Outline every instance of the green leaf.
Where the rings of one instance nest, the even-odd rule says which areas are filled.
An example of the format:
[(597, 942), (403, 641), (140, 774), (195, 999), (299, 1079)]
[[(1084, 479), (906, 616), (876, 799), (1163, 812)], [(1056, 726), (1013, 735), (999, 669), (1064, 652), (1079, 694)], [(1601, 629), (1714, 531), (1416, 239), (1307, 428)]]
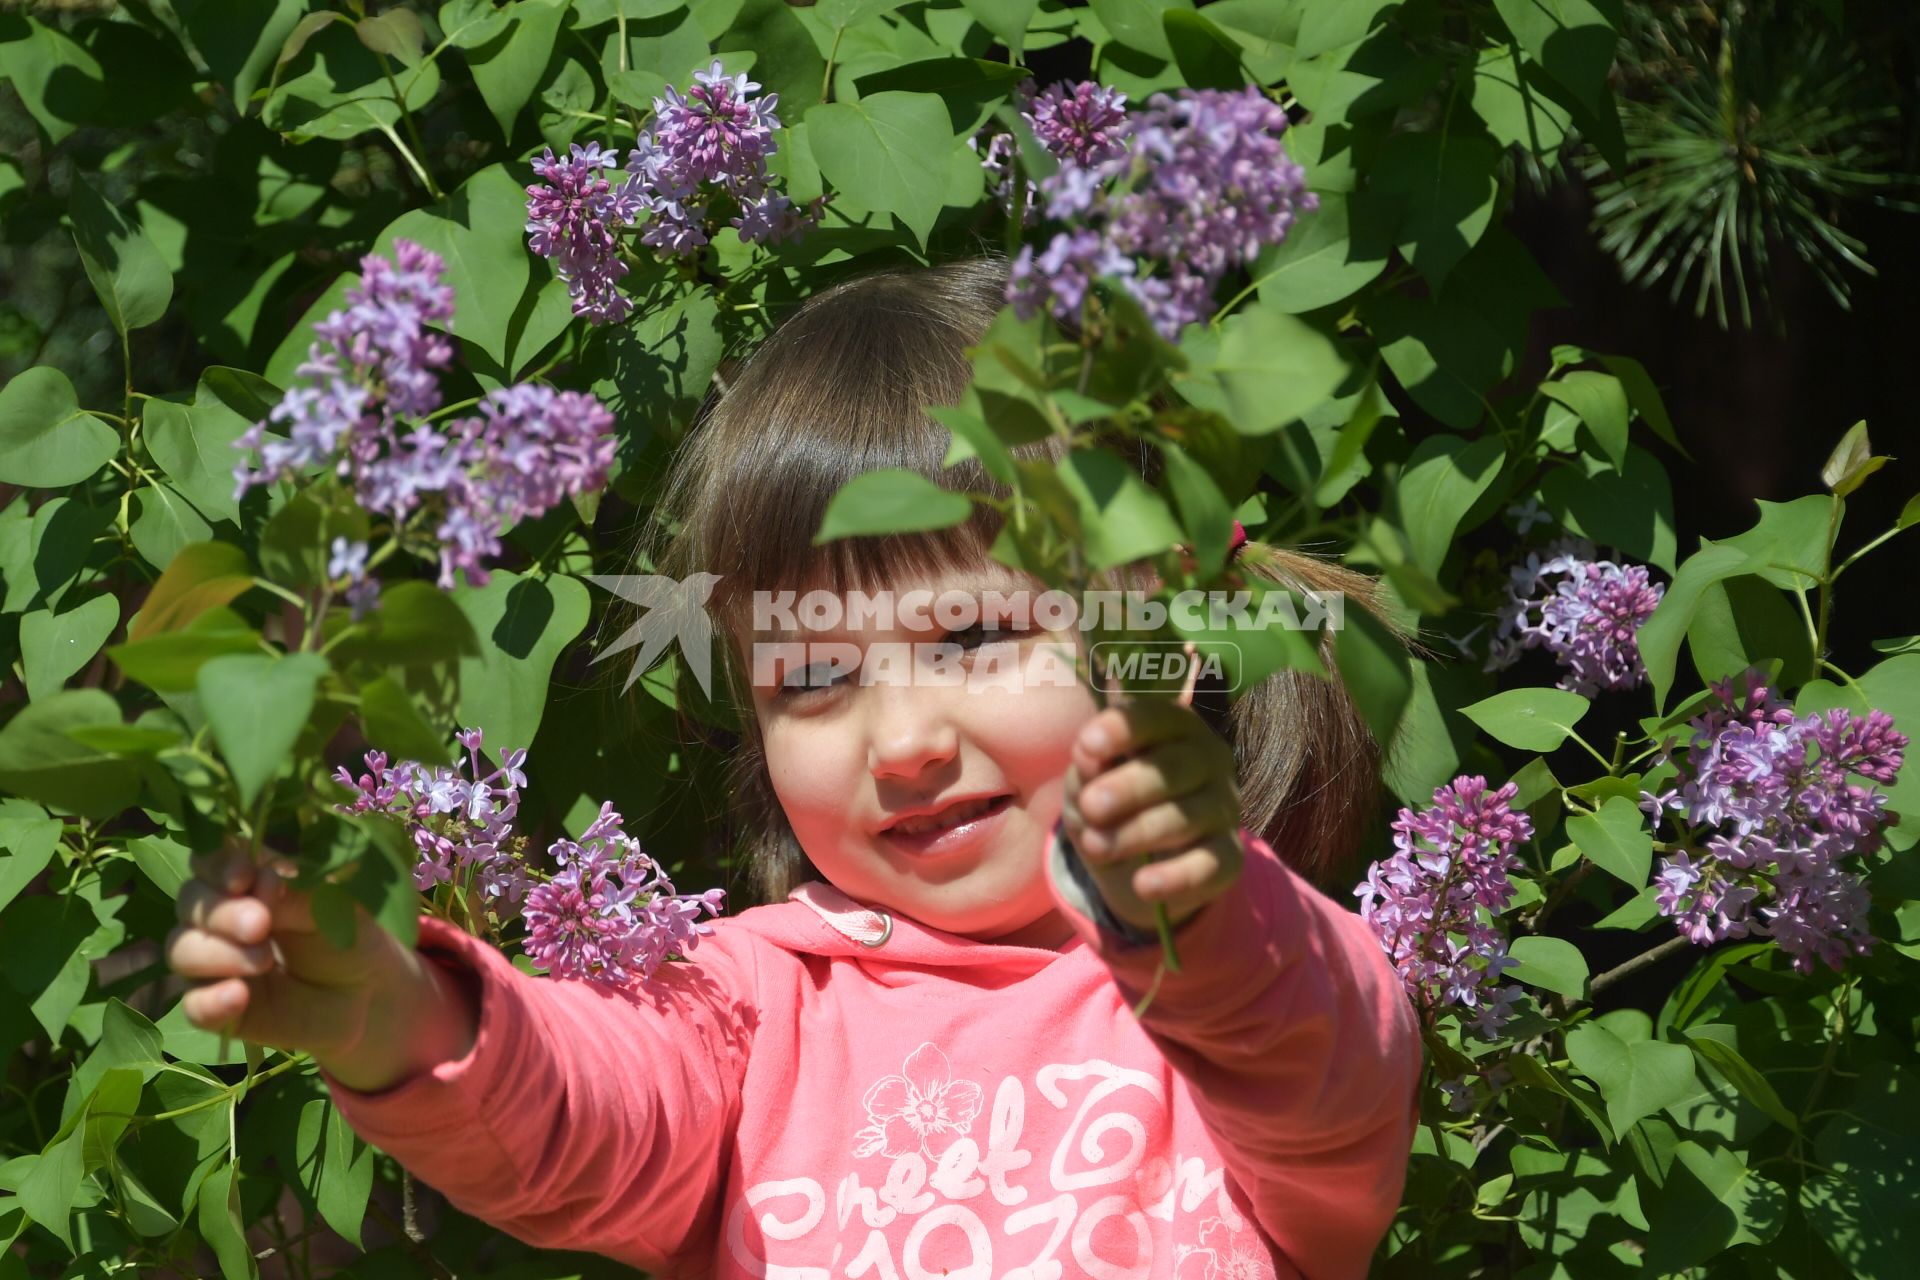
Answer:
[(1459, 523), (1497, 478), (1507, 458), (1501, 441), (1489, 435), (1470, 441), (1457, 436), (1435, 435), (1421, 441), (1407, 460), (1397, 491), (1402, 526), (1413, 550), (1416, 564), (1430, 575), (1437, 575), (1459, 530)]
[(561, 19), (567, 8), (565, 0), (521, 0), (495, 12), (508, 24), (480, 40), (468, 40), (466, 62), (482, 97), (506, 140), (511, 141), (516, 121), (545, 72), (555, 44)]
[(133, 491), (129, 505), (131, 515), (129, 534), (135, 550), (150, 564), (163, 571), (184, 547), (204, 542), (212, 537), (213, 529), (188, 500), (167, 484), (150, 484)]
[(816, 15), (829, 31), (837, 33), (871, 19), (893, 11), (904, 4), (907, 0), (818, 0)]
[(724, 31), (712, 40), (715, 53), (751, 51), (757, 54), (752, 77), (779, 97), (781, 118), (792, 121), (820, 100), (826, 62), (810, 33), (784, 0), (746, 0)]
[(59, 614), (44, 610), (26, 614), (20, 621), (20, 649), (29, 699), (38, 700), (59, 688), (94, 657), (119, 623), (119, 602), (112, 594), (102, 594)]
[(1596, 813), (1572, 815), (1567, 821), (1568, 834), (1583, 855), (1610, 874), (1636, 889), (1646, 886), (1651, 867), (1652, 840), (1644, 815), (1633, 800), (1616, 796), (1606, 800)]
[(270, 4), (255, 0), (200, 0), (179, 8), (196, 46), (217, 78), (228, 87), (237, 110), (244, 116), (249, 110), (255, 89), (266, 79), (302, 19), (305, 8), (304, 0), (275, 0)]
[(369, 50), (410, 64), (420, 58), (425, 50), (425, 31), (417, 15), (405, 8), (397, 6), (354, 22), (355, 35)]
[(60, 1134), (42, 1151), (22, 1182), (17, 1193), (19, 1205), (33, 1221), (49, 1230), (72, 1250), (73, 1246), (70, 1219), (84, 1174), (85, 1123), (77, 1121), (62, 1128)]
[(128, 849), (140, 871), (168, 898), (174, 898), (190, 874), (190, 849), (166, 836), (149, 835), (136, 837), (128, 841)]
[(1206, 371), (1219, 380), (1233, 425), (1246, 435), (1266, 434), (1304, 416), (1307, 412), (1331, 397), (1348, 375), (1347, 362), (1333, 342), (1317, 328), (1262, 301), (1238, 310), (1223, 323), (1218, 352)]
[(0, 911), (4, 910), (52, 861), (63, 831), (63, 824), (35, 805), (19, 798), (0, 802), (0, 840)]
[(1874, 455), (1867, 434), (1867, 424), (1863, 419), (1848, 431), (1822, 468), (1822, 481), (1836, 497), (1845, 497), (1858, 488), (1865, 480), (1891, 460), (1887, 456)]
[(1038, 5), (1038, 0), (962, 0), (963, 6), (976, 22), (1010, 50), (1016, 61), (1023, 59), (1025, 37)]
[(1504, 691), (1461, 709), (1461, 713), (1501, 742), (1525, 750), (1545, 753), (1556, 749), (1563, 744), (1590, 706), (1589, 700), (1577, 694), (1559, 689), (1525, 688)]
[(1012, 456), (1005, 445), (987, 422), (962, 408), (947, 406), (933, 406), (928, 409), (929, 416), (950, 430), (953, 438), (942, 466), (951, 467), (968, 458), (977, 458), (989, 475), (1003, 484), (1012, 486), (1017, 478)]
[(1664, 709), (1671, 688), (1679, 646), (1689, 627), (1695, 610), (1709, 585), (1752, 569), (1751, 555), (1740, 548), (1723, 544), (1710, 544), (1683, 563), (1652, 616), (1637, 630), (1636, 639), (1654, 696), (1656, 708)]
[(437, 61), (423, 60), (410, 65), (405, 57), (386, 65), (344, 24), (335, 24), (312, 36), (301, 56), (311, 64), (306, 71), (279, 84), (262, 108), (262, 122), (300, 143), (321, 138), (344, 141), (374, 130), (388, 133), (391, 141), (400, 141), (394, 127), (400, 118), (400, 107), (394, 96), (396, 83), (412, 112), (424, 109), (438, 91), (440, 78)]
[(1626, 1041), (1605, 1026), (1589, 1022), (1572, 1029), (1566, 1036), (1567, 1050), (1574, 1067), (1595, 1082), (1606, 1102), (1609, 1120), (1617, 1134), (1624, 1135), (1637, 1122), (1686, 1096), (1696, 1083), (1692, 1053), (1684, 1047), (1655, 1040)]
[(924, 246), (943, 205), (949, 155), (955, 146), (947, 109), (938, 95), (895, 91), (880, 93), (856, 103), (828, 103), (809, 108), (805, 114), (810, 146), (826, 181), (858, 203), (877, 212), (895, 214)]
[(1542, 73), (1536, 64), (1522, 59), (1516, 46), (1504, 43), (1482, 49), (1474, 73), (1470, 98), (1472, 109), (1503, 148), (1518, 147), (1531, 152), (1545, 167), (1554, 165), (1566, 136), (1575, 129), (1569, 112), (1541, 90), (1540, 79)]
[(1360, 41), (1371, 31), (1380, 14), (1398, 7), (1399, 0), (1343, 0), (1339, 3), (1321, 3), (1298, 6), (1300, 11), (1296, 53), (1298, 58), (1311, 58)]
[(1532, 59), (1540, 64), (1556, 81), (1594, 111), (1615, 111), (1606, 85), (1619, 37), (1600, 5), (1591, 0), (1493, 0), (1504, 23)]
[(210, 540), (183, 548), (153, 585), (141, 609), (129, 626), (129, 639), (134, 641), (185, 627), (205, 611), (225, 605), (250, 588), (254, 582), (243, 551), (230, 544)]
[(117, 998), (108, 999), (102, 1018), (101, 1038), (74, 1074), (63, 1113), (63, 1122), (88, 1099), (108, 1072), (117, 1069), (133, 1069), (141, 1083), (150, 1079), (165, 1066), (161, 1033), (152, 1021)]
[(1319, 208), (1299, 215), (1283, 242), (1264, 251), (1253, 269), (1260, 299), (1280, 311), (1298, 315), (1343, 300), (1377, 278), (1384, 269), (1391, 249), (1385, 236), (1365, 222), (1366, 205), (1354, 208), (1345, 192), (1319, 192)]
[(1205, 16), (1183, 8), (1168, 7), (1161, 15), (1164, 38), (1171, 50), (1171, 55), (1188, 86), (1237, 91), (1247, 82), (1241, 66), (1238, 46), (1224, 32)]
[(357, 506), (324, 505), (309, 491), (296, 492), (270, 519), (259, 537), (258, 551), (262, 574), (280, 586), (295, 588), (314, 588), (325, 580), (333, 539), (343, 537), (352, 542), (367, 542), (370, 523), (366, 512)]
[(1564, 375), (1559, 379), (1541, 383), (1538, 391), (1578, 414), (1617, 470), (1626, 466), (1630, 409), (1625, 388), (1614, 375), (1577, 369)]
[(108, 424), (81, 409), (67, 375), (49, 366), (35, 366), (14, 377), (0, 391), (0, 482), (38, 489), (61, 488), (86, 480), (120, 452), (119, 434)]
[(232, 774), (243, 805), (249, 805), (286, 762), (312, 709), (317, 683), (329, 671), (326, 660), (313, 653), (291, 653), (275, 658), (257, 654), (237, 654), (211, 658), (199, 668), (195, 686), (210, 729)]
[(295, 1145), (300, 1180), (318, 1204), (322, 1216), (333, 1229), (357, 1247), (361, 1247), (361, 1227), (373, 1183), (373, 1149), (356, 1136), (329, 1098), (313, 1098), (302, 1105)]
[(258, 1273), (251, 1248), (246, 1241), (244, 1224), (240, 1212), (239, 1167), (229, 1162), (205, 1177), (198, 1190), (196, 1224), (201, 1237), (212, 1249), (219, 1263), (224, 1280), (256, 1280)]
[(82, 177), (75, 176), (69, 201), (69, 214), (82, 264), (112, 323), (124, 340), (128, 331), (149, 325), (162, 318), (172, 297), (173, 281), (167, 265), (136, 223), (129, 222), (124, 212), (108, 204)]
[(1092, 9), (1103, 26), (1117, 42), (1161, 60), (1170, 60), (1174, 55), (1162, 25), (1163, 12), (1171, 8), (1191, 8), (1191, 0), (1092, 0)]
[(526, 192), (501, 164), (495, 164), (476, 172), (443, 202), (410, 211), (392, 223), (377, 238), (374, 251), (390, 255), (395, 239), (411, 239), (440, 256), (446, 265), (445, 280), (455, 290), (455, 312), (449, 327), (454, 335), (473, 343), (503, 368), (513, 367), (512, 322), (530, 281), (530, 259), (524, 243)]
[(1813, 668), (1812, 644), (1804, 619), (1785, 594), (1756, 575), (1742, 575), (1706, 585), (1688, 627), (1688, 645), (1695, 667), (1704, 681), (1715, 681), (1777, 658), (1782, 661), (1781, 683), (1794, 688), (1810, 678)]
[(1347, 610), (1343, 626), (1334, 632), (1334, 656), (1341, 678), (1376, 739), (1382, 743), (1392, 742), (1414, 691), (1411, 663), (1404, 642), (1376, 617), (1360, 607)]
[(1690, 1036), (1682, 1032), (1681, 1037), (1695, 1052), (1700, 1059), (1720, 1073), (1738, 1092), (1792, 1132), (1799, 1133), (1800, 1127), (1797, 1116), (1785, 1105), (1771, 1084), (1733, 1045), (1708, 1036)]
[(1846, 1275), (1864, 1280), (1903, 1280), (1912, 1273), (1914, 1260), (1910, 1225), (1913, 1205), (1920, 1194), (1920, 1107), (1915, 1106), (1920, 1087), (1910, 1069), (1877, 1061), (1865, 1066), (1846, 1111), (1833, 1117), (1819, 1133), (1814, 1150), (1819, 1174), (1811, 1162), (1799, 1197), (1808, 1221), (1846, 1267)]
[(1186, 540), (1191, 546), (1197, 573), (1206, 578), (1218, 573), (1226, 559), (1232, 534), (1233, 510), (1213, 477), (1201, 463), (1172, 440), (1162, 438), (1157, 443), (1165, 464), (1167, 481), (1177, 505), (1183, 525), (1190, 535)]
[(333, 651), (342, 663), (357, 661), (393, 664), (431, 663), (478, 655), (480, 649), (472, 628), (451, 595), (424, 581), (408, 580), (384, 588), (379, 605), (359, 623), (350, 623), (341, 612), (330, 613), (325, 628), (329, 643), (351, 626), (355, 634), (340, 639)]
[(1537, 496), (1564, 529), (1604, 546), (1617, 548), (1630, 558), (1652, 564), (1671, 576), (1676, 568), (1673, 493), (1665, 467), (1646, 450), (1630, 446), (1625, 468), (1617, 471), (1607, 462), (1581, 457), (1572, 465), (1552, 468), (1540, 479)]
[(440, 7), (437, 17), (445, 41), (455, 47), (464, 49), (475, 48), (485, 45), (506, 28), (512, 17), (511, 9), (497, 8), (492, 0), (451, 0)]
[(1096, 569), (1110, 568), (1155, 554), (1183, 541), (1182, 533), (1165, 502), (1124, 460), (1106, 449), (1072, 450), (1060, 463), (1057, 476), (1074, 503), (1089, 564)]
[(585, 629), (590, 613), (589, 593), (579, 580), (563, 575), (526, 579), (506, 570), (494, 570), (486, 588), (459, 587), (453, 597), (479, 638), (478, 656), (461, 660), (458, 723), (485, 730), (485, 749), (497, 758), (502, 750), (532, 746), (550, 697), (550, 675), (559, 656)]
[(182, 692), (194, 689), (201, 664), (220, 655), (255, 652), (261, 644), (261, 636), (245, 620), (228, 608), (217, 607), (202, 614), (184, 628), (109, 648), (108, 656), (128, 677), (159, 692)]
[(1508, 972), (1508, 976), (1534, 987), (1551, 991), (1575, 1000), (1586, 999), (1589, 968), (1583, 955), (1573, 943), (1557, 937), (1526, 936), (1514, 939), (1508, 952), (1518, 963)]
[(1830, 530), (1837, 534), (1843, 503), (1831, 496), (1810, 495), (1785, 503), (1756, 500), (1760, 515), (1754, 527), (1736, 536), (1721, 540), (1719, 545), (1737, 547), (1754, 556), (1754, 571), (1781, 589), (1812, 588), (1827, 570)]
[(105, 74), (99, 62), (86, 48), (65, 33), (25, 15), (9, 16), (8, 26), (0, 28), (0, 80), (8, 82), (51, 143), (59, 144), (90, 116), (106, 93)]
[(839, 538), (913, 532), (951, 527), (965, 522), (972, 515), (972, 503), (966, 495), (943, 489), (917, 472), (895, 468), (867, 472), (854, 477), (837, 491), (823, 516), (821, 526), (812, 541), (819, 546)]
[(390, 676), (380, 676), (360, 689), (360, 715), (367, 743), (397, 760), (444, 762), (449, 756), (446, 737), (429, 722), (405, 687)]
[(103, 820), (116, 816), (132, 805), (139, 791), (139, 775), (132, 763), (69, 738), (68, 729), (89, 725), (121, 725), (122, 715), (113, 697), (100, 689), (61, 689), (24, 707), (0, 731), (0, 789), (36, 800), (58, 811)]
[(277, 389), (255, 374), (217, 367), (203, 371), (191, 406), (158, 399), (148, 401), (143, 412), (143, 436), (154, 458), (175, 487), (209, 518), (240, 522), (239, 502), (234, 496), (235, 442), (254, 422), (265, 416), (278, 396)]
[(1676, 1145), (1665, 1185), (1647, 1203), (1649, 1221), (1645, 1265), (1649, 1274), (1668, 1275), (1683, 1273), (1705, 1264), (1724, 1250), (1739, 1245), (1764, 1245), (1776, 1236), (1785, 1219), (1786, 1193), (1780, 1185), (1751, 1171), (1739, 1152), (1720, 1147), (1710, 1149), (1685, 1139)]
[(1398, 248), (1436, 290), (1441, 287), (1454, 267), (1481, 238), (1491, 224), (1498, 189), (1495, 174), (1501, 156), (1490, 140), (1473, 134), (1406, 132), (1392, 135), (1380, 149), (1371, 180), (1371, 190), (1394, 202), (1399, 214), (1394, 238)]

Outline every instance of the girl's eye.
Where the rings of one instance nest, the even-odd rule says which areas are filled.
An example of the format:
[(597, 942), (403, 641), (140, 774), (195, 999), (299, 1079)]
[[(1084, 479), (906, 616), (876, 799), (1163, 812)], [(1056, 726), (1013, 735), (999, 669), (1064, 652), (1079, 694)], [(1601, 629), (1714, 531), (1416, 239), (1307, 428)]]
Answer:
[(1026, 633), (1026, 628), (975, 623), (969, 627), (949, 633), (948, 642), (969, 650), (985, 644), (1013, 640)]

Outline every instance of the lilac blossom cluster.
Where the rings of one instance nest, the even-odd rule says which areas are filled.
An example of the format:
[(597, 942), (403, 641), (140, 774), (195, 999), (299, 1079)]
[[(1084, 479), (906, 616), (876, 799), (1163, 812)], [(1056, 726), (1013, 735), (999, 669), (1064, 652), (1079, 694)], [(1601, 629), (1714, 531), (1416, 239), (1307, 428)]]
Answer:
[(1638, 650), (1637, 633), (1662, 600), (1665, 586), (1651, 581), (1646, 566), (1599, 560), (1591, 544), (1564, 539), (1545, 553), (1534, 551), (1511, 569), (1506, 599), (1490, 649), (1487, 670), (1510, 668), (1524, 650), (1543, 646), (1555, 656), (1564, 671), (1559, 687), (1590, 696), (1600, 689), (1627, 690), (1645, 681), (1645, 670)]
[[(485, 585), (490, 576), (482, 562), (500, 553), (500, 533), (515, 523), (548, 510), (566, 496), (604, 487), (616, 448), (611, 414), (592, 396), (527, 383), (496, 389), (482, 398), (476, 414), (435, 427), (423, 421), (442, 405), (437, 371), (451, 360), (451, 344), (429, 326), (451, 321), (454, 293), (444, 282), (442, 260), (411, 241), (395, 242), (393, 261), (371, 254), (362, 260), (362, 280), (345, 294), (345, 305), (316, 325), (317, 337), (292, 386), (268, 416), (235, 441), (245, 455), (235, 468), (236, 492), (328, 467), (350, 482), (359, 505), (392, 521), (397, 534), (418, 513), (438, 552), (441, 588), (451, 588), (461, 570), (473, 586)], [(327, 577), (344, 581), (357, 619), (378, 600), (378, 583), (365, 577), (366, 545), (335, 542)], [(269, 424), (284, 428), (286, 435), (268, 434)]]
[(1657, 907), (1691, 940), (1702, 947), (1728, 938), (1771, 937), (1802, 973), (1819, 960), (1838, 970), (1850, 954), (1867, 955), (1874, 940), (1864, 921), (1870, 900), (1864, 877), (1844, 864), (1879, 847), (1887, 797), (1874, 784), (1891, 785), (1901, 767), (1908, 740), (1879, 709), (1861, 715), (1842, 709), (1802, 715), (1776, 696), (1759, 671), (1750, 672), (1712, 686), (1713, 703), (1691, 723), (1692, 737), (1679, 758), (1677, 786), (1658, 794), (1643, 793), (1642, 804), (1657, 825), (1669, 813), (1684, 829), (1683, 848), (1665, 858), (1655, 879)]
[(1067, 225), (1042, 250), (1024, 247), (1013, 264), (1007, 296), (1023, 317), (1046, 309), (1062, 321), (1075, 321), (1093, 278), (1112, 277), (1135, 298), (1164, 337), (1174, 338), (1184, 325), (1210, 317), (1217, 284), (1230, 270), (1247, 265), (1265, 248), (1283, 241), (1298, 214), (1318, 207), (1301, 167), (1290, 159), (1281, 140), (1289, 122), (1285, 111), (1253, 86), (1237, 91), (1185, 89), (1152, 97), (1143, 112), (1129, 122), (1118, 117), (1124, 99), (1108, 90), (1083, 85), (1042, 95), (1027, 114), (1037, 136), (1062, 160), (1059, 170), (1039, 184), (1048, 217)]
[[(1056, 84), (1036, 94), (1034, 80), (1023, 81), (1015, 91), (1015, 102), (1035, 137), (1057, 162), (1084, 165), (1098, 164), (1125, 156), (1131, 125), (1125, 113), (1127, 94), (1092, 81)], [(1013, 213), (1016, 145), (1014, 134), (997, 130), (986, 139), (984, 152), (978, 139), (969, 137), (968, 144), (980, 153), (989, 189), (1005, 212)], [(1027, 179), (1022, 219), (1028, 226), (1039, 222), (1042, 200), (1039, 186)]]
[(357, 778), (343, 765), (334, 778), (355, 792), (352, 803), (336, 806), (341, 814), (380, 814), (402, 822), (417, 848), (412, 882), (423, 894), (442, 884), (478, 885), (482, 900), (503, 923), (517, 907), (529, 931), (523, 949), (536, 966), (555, 975), (618, 985), (649, 977), (670, 955), (688, 953), (712, 928), (698, 923), (702, 914), (719, 915), (725, 890), (680, 896), (662, 869), (621, 828), (624, 819), (607, 802), (579, 841), (558, 839), (546, 851), (559, 869), (544, 876), (528, 867), (528, 840), (512, 831), (524, 785), (525, 750), (503, 751), (498, 768), (487, 773), (481, 757), (482, 731), (474, 728), (455, 735), (468, 754), (465, 777), (459, 768), (404, 762), (389, 768), (385, 753), (366, 753), (367, 772)]
[(1498, 979), (1515, 963), (1507, 954), (1507, 940), (1493, 920), (1510, 905), (1515, 892), (1507, 873), (1520, 865), (1514, 847), (1533, 836), (1530, 817), (1510, 807), (1518, 789), (1513, 782), (1493, 791), (1483, 776), (1461, 776), (1434, 791), (1432, 807), (1418, 812), (1403, 807), (1392, 825), (1395, 854), (1370, 866), (1367, 877), (1354, 891), (1361, 901), (1360, 912), (1405, 983), (1416, 1005), (1430, 1018), (1449, 1005), (1471, 1012), (1470, 1026), (1490, 1038), (1502, 1029), (1521, 993)]
[(617, 155), (595, 144), (573, 145), (569, 156), (560, 159), (549, 149), (532, 165), (541, 182), (528, 187), (527, 229), (531, 252), (552, 260), (557, 275), (568, 285), (576, 313), (596, 323), (619, 322), (631, 312), (631, 302), (616, 286), (629, 269), (620, 252), (620, 231), (638, 225), (641, 242), (667, 258), (687, 258), (709, 243), (716, 223), (707, 203), (719, 197), (734, 209), (730, 222), (745, 242), (768, 243), (792, 237), (817, 220), (820, 203), (799, 207), (773, 185), (766, 162), (777, 150), (777, 94), (754, 96), (761, 86), (742, 73), (728, 76), (717, 58), (708, 70), (695, 73), (690, 91), (683, 95), (670, 85), (653, 103), (654, 119), (638, 136), (618, 180), (603, 175), (619, 165)]

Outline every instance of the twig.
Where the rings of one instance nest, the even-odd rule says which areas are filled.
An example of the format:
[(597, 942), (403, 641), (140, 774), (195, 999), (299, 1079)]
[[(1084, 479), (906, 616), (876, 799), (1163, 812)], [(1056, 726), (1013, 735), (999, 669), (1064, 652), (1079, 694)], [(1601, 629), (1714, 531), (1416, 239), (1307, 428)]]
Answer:
[(1683, 935), (1678, 934), (1664, 942), (1635, 956), (1593, 978), (1589, 985), (1590, 997), (1598, 995), (1601, 991), (1693, 945), (1690, 939)]

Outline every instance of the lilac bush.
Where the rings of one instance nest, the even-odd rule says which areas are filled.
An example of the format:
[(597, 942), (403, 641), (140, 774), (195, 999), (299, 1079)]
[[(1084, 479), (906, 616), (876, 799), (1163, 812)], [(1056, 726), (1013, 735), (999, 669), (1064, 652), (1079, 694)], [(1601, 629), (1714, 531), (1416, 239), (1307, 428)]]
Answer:
[(1653, 614), (1664, 594), (1664, 585), (1652, 582), (1647, 567), (1598, 559), (1590, 544), (1565, 539), (1544, 553), (1535, 550), (1511, 569), (1506, 600), (1489, 654), (1488, 670), (1506, 669), (1527, 649), (1544, 648), (1553, 654), (1563, 669), (1560, 687), (1589, 696), (1601, 689), (1624, 690), (1644, 683), (1645, 673), (1637, 645), (1637, 631)]
[(1692, 941), (1705, 947), (1728, 938), (1770, 937), (1803, 973), (1819, 960), (1837, 971), (1850, 955), (1867, 955), (1874, 941), (1865, 921), (1870, 901), (1861, 860), (1879, 847), (1887, 816), (1884, 786), (1895, 782), (1908, 742), (1885, 712), (1873, 709), (1863, 716), (1841, 708), (1798, 715), (1755, 670), (1712, 686), (1712, 703), (1691, 722), (1691, 740), (1673, 753), (1679, 767), (1678, 786), (1641, 799), (1655, 823), (1672, 814), (1683, 838), (1656, 875), (1658, 908)]
[(1402, 807), (1392, 825), (1395, 854), (1372, 864), (1356, 892), (1361, 911), (1424, 1016), (1430, 1020), (1449, 1005), (1469, 1012), (1472, 1029), (1489, 1038), (1500, 1032), (1521, 992), (1498, 981), (1514, 963), (1507, 955), (1507, 938), (1495, 919), (1509, 907), (1515, 890), (1507, 875), (1521, 867), (1513, 849), (1534, 834), (1529, 816), (1510, 807), (1518, 788), (1510, 782), (1495, 791), (1482, 776), (1461, 776), (1434, 791), (1431, 807), (1420, 811)]
[[(566, 497), (605, 487), (616, 449), (612, 415), (591, 395), (528, 383), (499, 388), (482, 396), (475, 414), (435, 425), (427, 420), (442, 404), (438, 373), (452, 358), (451, 343), (428, 325), (451, 322), (453, 298), (440, 258), (409, 240), (396, 240), (393, 260), (370, 254), (361, 261), (362, 280), (345, 294), (345, 304), (316, 325), (317, 338), (291, 387), (265, 421), (256, 423), (234, 442), (245, 454), (234, 470), (238, 495), (280, 479), (300, 481), (322, 467), (349, 483), (354, 501), (369, 513), (390, 519), (396, 536), (429, 544), (440, 562), (439, 586), (450, 589), (461, 572), (474, 587), (491, 580), (485, 563), (501, 553), (500, 535), (517, 522), (542, 514)], [(357, 619), (378, 601), (378, 582), (368, 578), (365, 546), (340, 541), (331, 548), (328, 579), (344, 579)], [(268, 434), (268, 424), (286, 427), (286, 435)]]
[(620, 234), (637, 226), (640, 242), (668, 259), (690, 258), (711, 241), (722, 212), (710, 206), (716, 199), (732, 211), (727, 221), (746, 242), (769, 243), (794, 237), (817, 220), (821, 206), (798, 207), (773, 183), (766, 161), (777, 152), (778, 93), (756, 96), (761, 86), (742, 73), (728, 76), (717, 58), (707, 70), (694, 73), (691, 90), (683, 95), (670, 85), (653, 103), (654, 120), (640, 132), (617, 180), (602, 176), (621, 162), (598, 144), (572, 145), (570, 156), (557, 159), (550, 147), (532, 166), (542, 182), (529, 186), (526, 229), (530, 251), (552, 260), (557, 275), (568, 285), (576, 313), (595, 323), (617, 323), (631, 312), (631, 303), (616, 287), (629, 268), (622, 257)]
[(459, 768), (404, 761), (390, 767), (385, 753), (370, 750), (363, 759), (368, 770), (357, 777), (344, 765), (333, 776), (356, 793), (351, 802), (335, 807), (341, 814), (377, 814), (401, 822), (417, 849), (412, 882), (424, 894), (448, 884), (459, 890), (477, 887), (481, 901), (503, 926), (517, 909), (526, 930), (524, 951), (537, 968), (558, 976), (621, 985), (649, 978), (670, 955), (688, 953), (712, 928), (699, 923), (701, 915), (719, 915), (725, 890), (680, 896), (665, 873), (622, 828), (624, 819), (608, 801), (578, 841), (562, 838), (549, 845), (545, 855), (558, 869), (550, 872), (530, 861), (528, 837), (514, 833), (527, 752), (518, 748), (499, 753), (500, 765), (488, 771), (480, 753), (483, 731), (470, 728), (455, 735), (467, 754), (464, 777)]
[(1046, 310), (1063, 321), (1076, 320), (1091, 275), (1112, 275), (1137, 300), (1160, 332), (1171, 340), (1185, 326), (1211, 317), (1216, 286), (1230, 271), (1247, 266), (1265, 248), (1283, 241), (1299, 215), (1319, 207), (1300, 166), (1289, 157), (1281, 138), (1289, 124), (1285, 110), (1253, 86), (1236, 92), (1202, 89), (1157, 94), (1123, 127), (1118, 96), (1084, 84), (1071, 91), (1055, 89), (1037, 99), (1029, 118), (1063, 163), (1039, 188), (1049, 218), (1067, 225), (1044, 247), (1023, 246), (1014, 263), (1007, 297), (1023, 317)]

